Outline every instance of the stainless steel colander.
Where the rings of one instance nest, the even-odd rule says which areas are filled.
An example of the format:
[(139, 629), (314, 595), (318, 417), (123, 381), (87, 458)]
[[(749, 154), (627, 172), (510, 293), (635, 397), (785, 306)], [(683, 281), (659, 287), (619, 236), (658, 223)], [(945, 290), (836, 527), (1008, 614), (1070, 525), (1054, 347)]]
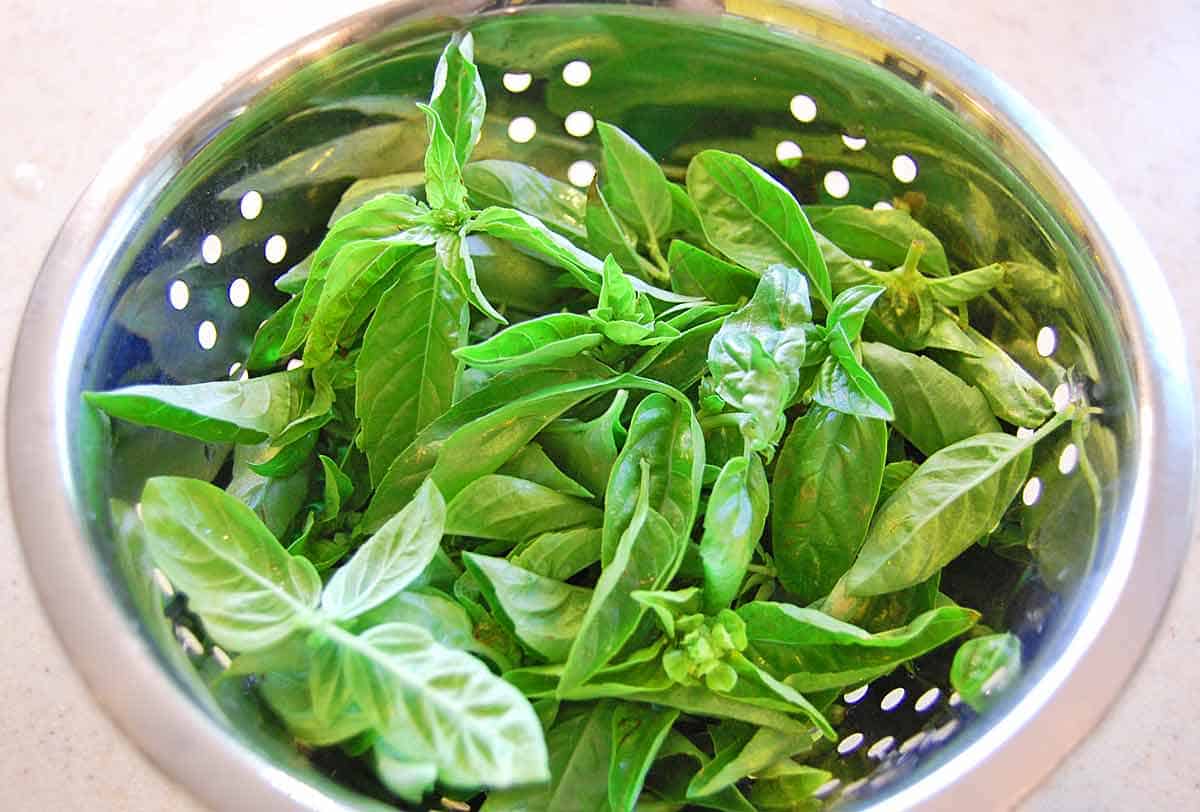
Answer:
[(773, 172), (806, 201), (909, 206), (942, 237), (953, 260), (965, 266), (1001, 259), (1033, 259), (1052, 270), (1052, 283), (1017, 291), (1033, 323), (1013, 330), (1006, 348), (1057, 389), (1068, 366), (1103, 412), (1118, 459), (1105, 484), (1104, 524), (1096, 538), (1068, 511), (1076, 471), (1067, 446), (1049, 451), (1022, 494), (1023, 504), (1065, 503), (1039, 542), (1051, 548), (1039, 578), (1023, 581), (995, 555), (967, 556), (952, 576), (991, 624), (1017, 632), (1031, 657), (1019, 682), (985, 715), (971, 713), (946, 688), (946, 656), (934, 656), (846, 694), (825, 802), (889, 809), (1003, 808), (1035, 785), (1099, 718), (1134, 668), (1165, 605), (1189, 534), (1194, 473), (1193, 404), (1181, 330), (1149, 250), (1095, 174), (1012, 92), (952, 49), (862, 1), (685, 0), (651, 9), (586, 3), (398, 3), (380, 7), (306, 39), (219, 90), (200, 106), (161, 113), (116, 156), (77, 206), (50, 253), (27, 312), (13, 369), (8, 430), (12, 499), (22, 541), (46, 610), (97, 698), (154, 760), (215, 809), (383, 810), (369, 782), (348, 763), (297, 753), (241, 682), (217, 680), (225, 654), (201, 644), (167, 583), (128, 561), (107, 499), (136, 494), (146, 475), (170, 471), (185, 451), (160, 437), (118, 433), (113, 456), (78, 410), (79, 391), (154, 380), (189, 382), (237, 374), (256, 326), (282, 299), (272, 281), (314, 247), (345, 190), (357, 179), (386, 176), (394, 186), (419, 167), (425, 132), (412, 103), (427, 94), (437, 54), (450, 30), (470, 25), (489, 98), (489, 120), (476, 157), (514, 157), (586, 186), (598, 157), (592, 120), (617, 122), (673, 167), (708, 145), (735, 149)]

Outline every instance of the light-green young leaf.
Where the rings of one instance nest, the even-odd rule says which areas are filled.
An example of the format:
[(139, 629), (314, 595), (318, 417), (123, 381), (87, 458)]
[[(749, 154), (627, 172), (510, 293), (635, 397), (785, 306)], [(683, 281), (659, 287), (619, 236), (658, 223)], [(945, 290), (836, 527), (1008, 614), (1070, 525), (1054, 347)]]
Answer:
[(322, 598), (322, 610), (336, 621), (350, 620), (380, 605), (405, 588), (418, 577), (433, 558), (442, 537), (446, 516), (446, 505), (433, 480), (426, 480), (410, 503), (385, 524), (335, 573), (326, 586)]

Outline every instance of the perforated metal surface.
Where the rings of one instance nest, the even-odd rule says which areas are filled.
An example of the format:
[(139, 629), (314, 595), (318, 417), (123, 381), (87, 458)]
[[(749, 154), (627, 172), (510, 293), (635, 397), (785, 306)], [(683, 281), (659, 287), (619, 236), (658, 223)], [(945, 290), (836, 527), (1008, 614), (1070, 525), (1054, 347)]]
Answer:
[[(1021, 303), (1037, 318), (1036, 330), (1015, 333), (1007, 348), (1063, 400), (1064, 366), (1074, 366), (1123, 451), (1133, 439), (1134, 399), (1127, 365), (1091, 261), (1073, 233), (994, 151), (985, 120), (904, 58), (835, 30), (836, 48), (861, 48), (871, 59), (855, 59), (747, 24), (678, 19), (618, 12), (536, 10), (473, 21), (477, 55), (489, 97), (489, 115), (476, 156), (516, 158), (581, 187), (590, 184), (599, 160), (594, 120), (613, 121), (636, 136), (679, 178), (691, 154), (714, 145), (743, 153), (787, 184), (802, 201), (910, 207), (943, 238), (951, 261), (965, 268), (1000, 259), (1035, 259), (1060, 275), (1063, 299), (1053, 302), (1035, 290)], [(454, 21), (425, 19), (338, 52), (267, 90), (190, 157), (184, 170), (163, 184), (108, 266), (80, 343), (91, 351), (79, 372), (78, 388), (103, 388), (150, 381), (189, 382), (245, 374), (240, 365), (256, 327), (284, 298), (272, 281), (316, 246), (343, 192), (357, 179), (420, 172), (425, 135), (414, 104), (426, 97), (436, 56)], [(945, 745), (969, 731), (978, 736), (1011, 702), (981, 720), (949, 693), (947, 652), (936, 652), (908, 668), (846, 693), (837, 706), (839, 740), (821, 762), (838, 777), (817, 794), (828, 801), (878, 799), (893, 782), (934, 766)], [(950, 568), (944, 589), (962, 603), (982, 609), (988, 625), (1017, 632), (1025, 646), (1030, 682), (1051, 661), (1074, 617), (1076, 590), (1089, 573), (1023, 579), (1024, 562), (977, 550)], [(84, 489), (98, 497), (135, 495), (144, 476), (170, 469), (170, 448), (125, 435), (109, 472), (83, 471)], [(211, 710), (256, 749), (287, 760), (273, 744), (276, 733), (249, 696), (225, 683)], [(1072, 444), (1048, 449), (1014, 511), (1046, 498), (1078, 476)], [(191, 660), (210, 676), (228, 663), (223, 651), (205, 650), (176, 604), (166, 599), (171, 632)], [(119, 593), (140, 575), (118, 570), (104, 509), (93, 504), (92, 531)], [(322, 771), (371, 793), (372, 785), (340, 762), (321, 761)], [(161, 656), (198, 697), (208, 691), (173, 651)], [(1091, 572), (1103, 571), (1108, 556), (1102, 543)], [(290, 768), (316, 782), (305, 763), (291, 759)], [(153, 641), (156, 621), (152, 605), (143, 617)], [(169, 598), (170, 586), (158, 578), (154, 586)]]

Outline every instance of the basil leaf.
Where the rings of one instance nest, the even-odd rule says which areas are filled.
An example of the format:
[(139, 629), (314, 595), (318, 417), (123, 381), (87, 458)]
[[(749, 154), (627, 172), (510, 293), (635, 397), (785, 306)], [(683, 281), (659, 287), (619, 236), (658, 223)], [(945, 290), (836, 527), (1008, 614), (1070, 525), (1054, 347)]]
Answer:
[(321, 520), (327, 522), (337, 517), (341, 510), (343, 502), (349, 498), (353, 490), (353, 483), (338, 467), (331, 459), (322, 454), (318, 456), (324, 474), (323, 493), (323, 505), (320, 516)]
[(904, 211), (899, 209), (869, 209), (857, 206), (819, 207), (809, 206), (805, 211), (813, 228), (850, 255), (891, 267), (902, 265), (912, 241), (917, 240), (924, 244), (925, 252), (918, 267), (925, 273), (937, 277), (946, 277), (950, 273), (944, 249), (936, 237)]
[(938, 302), (947, 307), (956, 307), (966, 303), (986, 293), (1005, 279), (1004, 267), (999, 264), (994, 264), (939, 279), (933, 279), (928, 282), (928, 290)]
[(325, 587), (321, 603), (323, 611), (337, 621), (350, 620), (384, 603), (415, 580), (432, 560), (441, 540), (446, 518), (446, 506), (439, 491), (431, 481), (427, 481), (418, 491), (412, 502), (392, 518), (362, 546), (348, 562), (336, 572)]
[(950, 673), (951, 685), (968, 705), (979, 713), (1015, 682), (1020, 673), (1022, 663), (1021, 644), (1019, 639), (1010, 633), (1003, 633), (977, 637), (964, 643), (955, 654)]
[(429, 105), (437, 115), (452, 144), (457, 163), (460, 167), (465, 165), (479, 137), (483, 122), (486, 103), (484, 88), (473, 59), (473, 38), (469, 32), (454, 34), (442, 53), (435, 70), (433, 86)]
[(475, 627), (467, 611), (458, 603), (438, 589), (418, 585), (422, 578), (418, 578), (386, 601), (358, 617), (356, 625), (362, 628), (369, 628), (387, 623), (402, 623), (417, 626), (425, 630), (436, 640), (447, 647), (477, 654), (499, 665), (505, 661), (503, 656), (475, 636)]
[(802, 692), (817, 692), (865, 683), (890, 672), (900, 665), (942, 645), (969, 630), (979, 618), (978, 612), (951, 605), (926, 611), (906, 626), (875, 634), (815, 610), (783, 603), (751, 602), (736, 610), (746, 624), (748, 642), (747, 657), (769, 671), (782, 675), (788, 685)]
[(737, 304), (753, 296), (759, 279), (754, 274), (736, 265), (723, 261), (700, 249), (680, 240), (673, 240), (670, 245), (668, 256), (672, 289), (683, 294), (703, 297), (714, 302), (726, 304)]
[(755, 548), (763, 533), (770, 504), (769, 487), (764, 469), (756, 454), (733, 458), (723, 466), (709, 498), (704, 520), (704, 533), (699, 547), (704, 569), (704, 606), (706, 613), (711, 614), (728, 607), (739, 592)]
[[(736, 691), (743, 700), (766, 707), (777, 707), (791, 713), (800, 713), (806, 716), (827, 740), (836, 741), (836, 733), (828, 721), (817, 707), (809, 700), (789, 685), (776, 678), (768, 671), (749, 660), (739, 652), (733, 652), (730, 656), (730, 662), (741, 677), (736, 684)], [(747, 689), (752, 687), (756, 696), (752, 695)]]
[(308, 391), (308, 370), (293, 370), (242, 380), (183, 385), (138, 385), (105, 392), (85, 392), (84, 401), (114, 417), (140, 424), (160, 428), (207, 442), (257, 443), (283, 430), (300, 410)]
[(796, 753), (811, 749), (811, 743), (798, 740), (792, 735), (768, 728), (761, 728), (744, 738), (735, 741), (717, 752), (713, 759), (701, 768), (693, 777), (687, 788), (687, 797), (698, 798), (714, 794)]
[(244, 365), (249, 372), (258, 372), (275, 368), (283, 363), (285, 355), (282, 350), (283, 342), (292, 323), (301, 300), (301, 296), (292, 296), (287, 302), (273, 313), (256, 331)]
[(559, 696), (565, 698), (571, 690), (581, 685), (614, 657), (634, 633), (645, 612), (645, 607), (629, 594), (636, 589), (661, 589), (670, 583), (682, 559), (684, 540), (664, 517), (650, 507), (651, 490), (649, 464), (645, 463), (642, 468), (641, 483), (634, 511), (622, 532), (612, 558), (603, 568), (578, 634), (573, 641), (557, 690)]
[(467, 304), (436, 262), (429, 260), (410, 266), (400, 280), (384, 295), (364, 334), (363, 349), (356, 360), (355, 412), (361, 423), (359, 444), (369, 460), (372, 482), (378, 485), (388, 468), (415, 436), (450, 407), (454, 385), (454, 352), (467, 341)]
[(304, 349), (304, 360), (307, 365), (315, 367), (330, 360), (338, 349), (339, 338), (359, 303), (377, 283), (391, 278), (407, 265), (421, 261), (417, 248), (412, 245), (395, 245), (385, 242), (361, 241), (348, 245), (339, 252), (329, 266), (326, 280), (309, 328)]
[(628, 400), (628, 392), (619, 390), (603, 414), (589, 421), (562, 419), (553, 422), (538, 436), (541, 444), (553, 458), (569, 475), (595, 494), (602, 494), (606, 488), (612, 468), (618, 456), (617, 440), (624, 438), (625, 432), (620, 423), (620, 416)]
[(880, 285), (858, 285), (846, 289), (839, 293), (827, 315), (826, 323), (829, 328), (836, 326), (840, 327), (847, 340), (851, 342), (857, 339), (861, 333), (864, 322), (873, 304), (886, 289)]
[(254, 462), (263, 458), (269, 446), (236, 446), (231, 479), (226, 489), (227, 493), (250, 508), (274, 536), (280, 537), (284, 535), (303, 506), (308, 490), (310, 479), (310, 471), (303, 467), (288, 476), (278, 477), (257, 473), (252, 466)]
[(902, 460), (893, 463), (889, 463), (884, 467), (878, 502), (882, 505), (898, 488), (907, 479), (917, 470), (918, 464), (911, 460)]
[(436, 110), (428, 105), (418, 104), (418, 108), (425, 114), (429, 144), (425, 156), (425, 191), (429, 204), (433, 209), (461, 213), (467, 211), (466, 190), (461, 177), (461, 164), (457, 156), (457, 150)]
[(842, 413), (814, 405), (804, 417), (796, 421), (779, 455), (772, 483), (772, 552), (780, 581), (802, 603), (808, 604), (828, 593), (853, 562), (866, 536), (880, 488), (886, 449), (886, 426), (881, 420)]
[[(660, 806), (653, 806), (644, 799), (637, 808), (646, 812), (656, 812), (694, 807), (715, 810), (719, 812), (757, 812), (736, 787), (732, 786), (712, 795), (690, 800), (685, 793), (696, 768), (703, 768), (710, 760), (707, 755), (679, 733), (672, 731), (663, 745), (660, 761), (656, 763), (647, 779), (647, 787), (659, 798), (663, 799)], [(691, 768), (684, 766), (690, 763), (696, 766)]]
[(1014, 425), (1034, 429), (1052, 415), (1054, 410), (1053, 400), (1044, 387), (1019, 365), (1002, 349), (969, 326), (963, 329), (977, 347), (978, 356), (947, 352), (938, 352), (934, 356), (943, 366), (980, 390), (998, 418)]
[(843, 413), (884, 420), (894, 420), (893, 407), (890, 400), (871, 375), (862, 366), (839, 324), (828, 333), (828, 347), (830, 355), (822, 364), (818, 374), (817, 385), (812, 397), (814, 402)]
[(530, 481), (497, 474), (480, 476), (462, 488), (447, 506), (446, 529), (447, 534), (517, 542), (551, 531), (582, 525), (599, 525), (603, 514), (599, 509), (583, 501)]
[(951, 444), (978, 434), (999, 431), (999, 427), (986, 400), (979, 391), (928, 358), (904, 352), (884, 344), (862, 343), (863, 363), (893, 404), (895, 428), (924, 454), (929, 455)]
[(673, 205), (669, 187), (662, 169), (656, 160), (625, 132), (607, 122), (597, 122), (597, 129), (602, 145), (603, 174), (601, 184), (605, 195), (617, 215), (633, 226), (650, 245), (654, 245), (669, 232), (673, 213)]
[(603, 527), (602, 563), (606, 566), (612, 561), (622, 536), (633, 523), (643, 482), (643, 473), (648, 472), (645, 497), (649, 508), (666, 522), (679, 539), (688, 538), (698, 510), (704, 459), (703, 437), (690, 404), (654, 392), (643, 399), (634, 412), (625, 446), (616, 460), (606, 487)]
[(855, 563), (846, 576), (846, 586), (851, 595), (869, 596), (903, 589), (927, 579), (996, 525), (1025, 481), (1030, 465), (1033, 438), (1022, 440), (1006, 434), (988, 433), (957, 442), (930, 456), (899, 488), (879, 511)]
[(812, 725), (794, 718), (780, 711), (758, 706), (746, 701), (714, 692), (702, 685), (686, 686), (675, 683), (669, 689), (630, 693), (622, 698), (629, 701), (676, 708), (686, 714), (717, 719), (731, 719), (754, 725), (778, 730), (797, 738), (810, 739), (813, 732)]
[(463, 166), (463, 176), (471, 199), (480, 209), (492, 206), (515, 208), (539, 220), (546, 225), (577, 241), (585, 237), (584, 221), (588, 195), (569, 184), (553, 179), (522, 163), (495, 159), (472, 162)]
[(761, 274), (775, 264), (798, 268), (805, 273), (823, 304), (829, 306), (833, 299), (828, 270), (807, 219), (789, 191), (763, 171), (739, 156), (715, 150), (705, 150), (692, 159), (687, 172), (687, 186), (690, 197), (697, 205), (704, 231), (710, 243), (736, 263)]
[(436, 764), (423, 761), (414, 761), (401, 757), (385, 742), (377, 742), (374, 748), (374, 763), (375, 771), (381, 783), (391, 792), (412, 803), (419, 803), (425, 794), (432, 790), (436, 782), (438, 772)]
[(613, 745), (608, 776), (608, 798), (611, 812), (632, 812), (639, 807), (639, 800), (646, 777), (663, 743), (680, 714), (677, 709), (656, 709), (624, 703), (615, 705), (613, 716)]
[(382, 194), (334, 223), (312, 256), (309, 271), (293, 321), (281, 346), (281, 352), (286, 355), (300, 348), (304, 341), (320, 300), (331, 264), (343, 247), (360, 240), (376, 240), (410, 242), (414, 239), (424, 240), (430, 232), (429, 208), (406, 194)]
[(612, 753), (612, 727), (613, 703), (601, 702), (582, 707), (579, 712), (559, 719), (546, 735), (546, 744), (549, 754), (550, 779), (547, 785), (489, 793), (480, 812), (531, 812), (535, 810), (571, 810), (575, 812), (609, 812), (608, 787), (604, 774), (597, 766), (608, 763)]
[(288, 555), (249, 507), (214, 486), (191, 478), (157, 477), (146, 482), (140, 505), (148, 553), (178, 591), (188, 594), (190, 608), (204, 620), (207, 632), (217, 643), (235, 651), (261, 650), (281, 641), (306, 622), (317, 607), (321, 588), (320, 576), (308, 561)]
[(455, 351), (455, 356), (472, 366), (493, 371), (513, 368), (525, 365), (541, 365), (565, 358), (572, 357), (597, 346), (603, 341), (603, 336), (597, 332), (591, 318), (571, 313), (556, 313), (519, 323), (505, 329), (482, 343), (460, 348)]
[(634, 373), (657, 380), (685, 392), (700, 381), (707, 368), (708, 351), (713, 339), (724, 323), (724, 319), (718, 318), (687, 329), (674, 339), (651, 349), (630, 369)]
[(602, 532), (601, 528), (577, 528), (569, 530), (545, 533), (536, 537), (516, 551), (510, 559), (513, 564), (543, 577), (563, 581), (571, 578), (599, 561)]
[(311, 461), (318, 434), (313, 431), (282, 447), (268, 443), (255, 447), (254, 459), (247, 459), (244, 464), (253, 472), (264, 477), (283, 478), (292, 475), (306, 463)]
[[(438, 645), (422, 628), (406, 624), (391, 623), (377, 626), (357, 636), (326, 627), (326, 632), (341, 649), (341, 662), (356, 697), (364, 704), (386, 744), (405, 760), (437, 765), (439, 780), (452, 785), (505, 787), (548, 779), (546, 749), (536, 715), (517, 690), (493, 674), (474, 656)], [(421, 707), (421, 725), (413, 724), (410, 707)]]
[[(762, 347), (781, 367), (788, 369), (799, 367), (805, 358), (806, 326), (811, 324), (812, 316), (807, 284), (799, 271), (783, 266), (771, 266), (761, 277), (749, 302), (726, 319), (713, 344), (726, 351), (732, 346), (745, 347), (748, 337), (755, 337)], [(712, 350), (709, 359), (710, 372), (719, 380), (726, 363), (719, 350)], [(741, 354), (749, 354), (743, 348)]]
[(590, 500), (595, 496), (589, 491), (558, 469), (539, 444), (531, 443), (499, 469), (498, 473), (530, 481), (567, 495)]
[(819, 802), (813, 796), (816, 791), (832, 779), (832, 773), (815, 767), (797, 764), (789, 760), (780, 762), (757, 775), (750, 793), (751, 801), (760, 812), (798, 812), (809, 809), (817, 810)]
[(488, 300), (480, 287), (465, 232), (445, 234), (438, 238), (436, 249), (437, 262), (442, 272), (452, 280), (467, 301), (485, 315), (501, 324), (507, 324), (507, 320)]
[(469, 571), (473, 574), (494, 614), (521, 642), (550, 662), (564, 662), (592, 598), (592, 590), (574, 586), (537, 575), (501, 559), (464, 552), (463, 561)]
[(588, 248), (598, 256), (613, 255), (622, 266), (637, 270), (640, 275), (652, 278), (659, 276), (661, 272), (638, 253), (636, 236), (617, 216), (599, 187), (593, 187), (587, 202), (585, 218)]

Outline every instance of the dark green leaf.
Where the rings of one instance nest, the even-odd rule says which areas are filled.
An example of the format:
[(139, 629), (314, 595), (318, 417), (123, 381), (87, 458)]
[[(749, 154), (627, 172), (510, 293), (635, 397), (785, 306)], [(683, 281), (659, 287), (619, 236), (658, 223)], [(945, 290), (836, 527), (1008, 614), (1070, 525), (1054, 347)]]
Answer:
[(646, 776), (662, 745), (679, 715), (679, 711), (671, 708), (655, 709), (642, 705), (620, 703), (615, 706), (613, 714), (613, 745), (608, 777), (608, 791), (609, 805), (612, 812), (635, 812)]
[(701, 296), (713, 302), (728, 304), (737, 304), (753, 296), (758, 282), (756, 275), (736, 265), (723, 261), (700, 249), (680, 240), (672, 240), (668, 256), (672, 288), (683, 295)]
[(896, 462), (889, 463), (884, 467), (878, 502), (883, 505), (903, 482), (907, 480), (918, 469), (918, 464), (911, 460), (901, 460)]
[(772, 552), (780, 580), (804, 605), (826, 595), (852, 564), (866, 535), (880, 489), (886, 449), (886, 426), (882, 421), (813, 406), (804, 417), (796, 421), (779, 455), (772, 482)]
[(789, 191), (763, 171), (739, 156), (715, 150), (705, 150), (692, 159), (687, 171), (687, 187), (690, 196), (697, 205), (706, 236), (716, 248), (740, 265), (761, 274), (777, 264), (800, 269), (806, 274), (822, 302), (828, 306), (833, 299), (828, 270), (807, 219)]
[(257, 446), (238, 446), (235, 450), (231, 480), (226, 489), (227, 493), (240, 501), (253, 511), (273, 535), (281, 538), (302, 508), (307, 494), (310, 480), (310, 471), (303, 467), (287, 477), (277, 477), (261, 474), (253, 470), (251, 463), (262, 460), (269, 451), (269, 445)]
[(765, 472), (757, 455), (734, 457), (723, 466), (710, 495), (704, 519), (704, 532), (700, 545), (700, 553), (704, 569), (704, 605), (706, 613), (711, 614), (729, 606), (738, 593), (757, 544), (762, 535), (770, 505), (769, 488)]
[(981, 433), (996, 432), (999, 428), (983, 395), (976, 389), (928, 358), (908, 353), (880, 343), (863, 343), (862, 348), (864, 365), (887, 395), (894, 408), (895, 428), (924, 454), (929, 455), (953, 443)]
[(366, 331), (356, 365), (356, 414), (361, 421), (360, 445), (370, 461), (372, 482), (378, 484), (390, 465), (419, 432), (450, 407), (455, 377), (454, 351), (466, 343), (467, 304), (432, 259), (410, 267), (400, 281), (384, 295)]
[(625, 446), (615, 461), (605, 492), (602, 562), (607, 566), (612, 560), (623, 535), (632, 524), (640, 494), (644, 469), (648, 470), (648, 491), (645, 496), (652, 511), (666, 521), (679, 539), (688, 538), (698, 510), (704, 459), (703, 437), (693, 411), (688, 403), (656, 393), (646, 396), (634, 412)]
[(498, 469), (498, 473), (530, 481), (570, 496), (586, 499), (594, 498), (594, 494), (558, 469), (554, 462), (549, 458), (538, 443), (532, 443)]
[(284, 362), (285, 356), (282, 350), (283, 342), (292, 323), (301, 300), (299, 296), (293, 296), (288, 301), (271, 315), (257, 330), (245, 363), (245, 368), (253, 373), (275, 368)]
[(618, 391), (607, 409), (600, 416), (588, 421), (561, 419), (554, 421), (539, 436), (539, 440), (550, 456), (572, 477), (594, 494), (602, 494), (606, 488), (612, 468), (618, 456), (617, 437), (624, 437), (624, 430), (618, 421), (628, 399), (628, 392)]
[(870, 374), (862, 367), (839, 325), (831, 330), (828, 337), (829, 356), (823, 363), (818, 374), (816, 389), (812, 397), (814, 402), (839, 412), (890, 421), (894, 418), (893, 407), (888, 397)]
[(341, 511), (343, 502), (348, 499), (353, 490), (353, 483), (338, 467), (336, 463), (325, 455), (318, 455), (323, 471), (323, 506), (320, 517), (322, 521), (329, 521), (337, 517)]
[(988, 401), (996, 417), (1014, 425), (1035, 429), (1053, 414), (1053, 401), (1045, 388), (999, 347), (969, 326), (963, 329), (977, 347), (978, 356), (973, 356), (951, 352), (939, 352), (935, 357), (941, 364), (969, 383), (975, 385)]
[(593, 187), (593, 191), (588, 198), (585, 218), (588, 248), (598, 256), (613, 255), (622, 266), (635, 270), (641, 276), (654, 277), (660, 274), (657, 268), (642, 257), (637, 251), (636, 235), (616, 215), (599, 187)]
[(436, 257), (440, 272), (446, 275), (455, 285), (466, 300), (483, 314), (501, 324), (507, 324), (507, 320), (488, 300), (480, 287), (470, 252), (465, 231), (461, 233), (449, 233), (441, 235), (438, 239), (436, 247)]

